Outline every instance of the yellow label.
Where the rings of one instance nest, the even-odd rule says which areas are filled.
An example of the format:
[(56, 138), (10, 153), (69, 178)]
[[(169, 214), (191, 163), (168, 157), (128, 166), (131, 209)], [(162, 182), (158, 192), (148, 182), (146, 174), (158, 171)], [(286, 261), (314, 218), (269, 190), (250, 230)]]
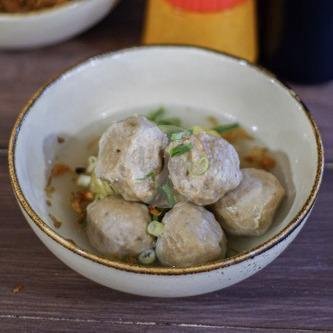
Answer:
[(257, 56), (256, 15), (254, 0), (244, 0), (233, 6), (219, 11), (211, 11), (203, 13), (196, 11), (187, 11), (169, 2), (173, 0), (149, 0), (148, 3), (144, 37), (143, 41), (147, 44), (182, 44), (202, 46), (229, 53), (233, 55), (241, 57), (251, 61), (255, 61)]

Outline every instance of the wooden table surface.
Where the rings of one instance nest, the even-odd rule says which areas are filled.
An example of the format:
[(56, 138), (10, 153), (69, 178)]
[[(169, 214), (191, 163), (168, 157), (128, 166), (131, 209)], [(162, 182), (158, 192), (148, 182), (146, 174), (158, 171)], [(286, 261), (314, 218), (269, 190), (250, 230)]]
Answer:
[(6, 162), (8, 137), (15, 118), (23, 104), (41, 84), (67, 67), (99, 53), (139, 44), (143, 9), (142, 2), (138, 0), (124, 0), (108, 18), (87, 33), (62, 44), (38, 50), (19, 52), (0, 52), (0, 203), (1, 207), (0, 246), (0, 332), (94, 332), (98, 330), (117, 332), (216, 332), (222, 329), (226, 332), (333, 332), (333, 143), (333, 82), (318, 86), (293, 86), (309, 107), (321, 129), (326, 151), (326, 163), (323, 184), (314, 210), (307, 224), (294, 242), (279, 258), (261, 272), (237, 285), (222, 291), (196, 297), (177, 299), (155, 299), (133, 296), (105, 288), (87, 280), (69, 269), (45, 248), (30, 229), (19, 211), (9, 186)]

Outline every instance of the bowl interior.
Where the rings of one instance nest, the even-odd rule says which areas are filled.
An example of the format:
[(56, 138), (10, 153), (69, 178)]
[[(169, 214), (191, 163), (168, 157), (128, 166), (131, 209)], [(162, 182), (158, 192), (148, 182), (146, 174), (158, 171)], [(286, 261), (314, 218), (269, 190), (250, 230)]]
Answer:
[[(23, 119), (17, 135), (14, 160), (18, 181), (22, 191), (31, 207), (47, 225), (64, 238), (73, 240), (80, 248), (95, 253), (88, 243), (83, 229), (79, 227), (70, 207), (70, 178), (65, 178), (54, 194), (51, 208), (46, 203), (45, 186), (50, 165), (57, 158), (74, 166), (82, 164), (88, 153), (87, 142), (108, 125), (109, 119), (118, 119), (134, 112), (144, 113), (158, 106), (166, 106), (170, 113), (179, 116), (188, 124), (204, 123), (206, 116), (211, 115), (228, 122), (237, 121), (274, 152), (279, 164), (277, 175), (287, 188), (288, 196), (281, 208), (273, 226), (264, 236), (255, 238), (232, 238), (231, 242), (237, 250), (248, 250), (268, 240), (281, 231), (301, 210), (310, 194), (316, 177), (318, 162), (318, 148), (313, 127), (301, 105), (284, 86), (280, 84), (277, 80), (245, 62), (224, 55), (190, 47), (147, 47), (127, 50), (94, 58), (67, 72), (44, 89), (38, 98), (31, 103)], [(61, 228), (55, 228), (50, 213), (63, 222)], [(65, 144), (58, 144), (57, 139), (58, 135), (66, 139)]]

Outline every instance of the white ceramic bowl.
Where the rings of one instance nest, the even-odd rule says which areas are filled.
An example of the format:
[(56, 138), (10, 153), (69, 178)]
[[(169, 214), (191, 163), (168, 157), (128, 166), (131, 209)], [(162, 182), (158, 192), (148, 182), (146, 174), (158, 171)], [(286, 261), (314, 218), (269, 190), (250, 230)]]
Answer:
[(5, 49), (31, 48), (44, 46), (60, 42), (70, 38), (79, 33), (89, 28), (105, 17), (118, 0), (75, 0), (65, 4), (36, 11), (25, 13), (0, 13), (0, 48)]
[[(219, 53), (187, 46), (156, 46), (134, 48), (95, 57), (69, 70), (37, 92), (18, 117), (10, 139), (9, 156), (9, 171), (14, 192), (25, 217), (34, 231), (46, 246), (61, 260), (70, 267), (84, 276), (108, 287), (139, 295), (171, 297), (196, 295), (221, 289), (236, 283), (254, 274), (272, 261), (288, 246), (303, 227), (310, 213), (318, 192), (323, 170), (323, 149), (318, 129), (309, 113), (296, 95), (273, 76), (263, 70), (242, 60)], [(289, 195), (272, 228), (263, 237), (236, 240), (237, 246), (244, 251), (233, 257), (199, 266), (187, 268), (151, 268), (114, 261), (98, 255), (89, 245), (83, 233), (72, 223), (64, 223), (60, 229), (55, 229), (49, 217), (44, 192), (49, 159), (56, 154), (60, 146), (56, 142), (57, 134), (74, 139), (80, 130), (88, 128), (90, 124), (107, 117), (123, 117), (132, 110), (150, 108), (157, 105), (176, 106), (175, 110), (183, 109), (183, 116), (187, 122), (195, 122), (198, 118), (209, 114), (238, 121), (273, 150), (282, 152), (286, 162), (281, 170), (286, 174), (285, 182)], [(58, 196), (52, 208), (65, 221), (70, 221), (71, 217), (62, 196)]]

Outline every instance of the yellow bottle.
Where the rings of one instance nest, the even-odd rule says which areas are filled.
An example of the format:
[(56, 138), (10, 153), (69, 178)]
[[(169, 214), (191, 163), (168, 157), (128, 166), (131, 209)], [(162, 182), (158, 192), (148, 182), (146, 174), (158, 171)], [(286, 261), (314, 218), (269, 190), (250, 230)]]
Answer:
[(144, 44), (186, 44), (202, 46), (226, 52), (246, 59), (251, 61), (255, 61), (257, 57), (256, 11), (255, 4), (255, 0), (148, 0), (145, 29), (143, 40)]

